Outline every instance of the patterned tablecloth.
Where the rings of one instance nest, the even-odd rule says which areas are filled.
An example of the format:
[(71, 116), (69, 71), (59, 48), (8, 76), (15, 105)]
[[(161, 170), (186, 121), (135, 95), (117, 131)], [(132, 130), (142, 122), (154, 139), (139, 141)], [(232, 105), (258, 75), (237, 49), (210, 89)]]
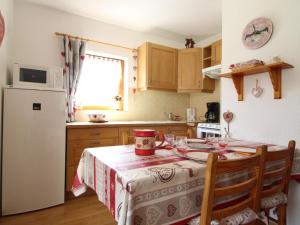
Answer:
[[(151, 156), (139, 156), (135, 155), (133, 145), (119, 146), (92, 148), (86, 149), (83, 153), (77, 171), (72, 190), (75, 196), (77, 196), (85, 192), (88, 186), (96, 192), (100, 201), (108, 208), (119, 225), (152, 225), (175, 224), (182, 224), (199, 214), (201, 205), (204, 180), (204, 175), (206, 164), (197, 162), (180, 157), (174, 154), (173, 151), (162, 149), (156, 151), (155, 155)], [(218, 149), (228, 158), (244, 157), (231, 151), (229, 146), (245, 146), (255, 148), (263, 143), (255, 143), (240, 141), (235, 141), (230, 143), (226, 150)], [(293, 172), (293, 178), (300, 180), (300, 151), (296, 151)], [(233, 176), (220, 179), (220, 183), (230, 180), (235, 180), (244, 175), (237, 174)], [(269, 145), (269, 150), (274, 150), (284, 148), (279, 146)]]

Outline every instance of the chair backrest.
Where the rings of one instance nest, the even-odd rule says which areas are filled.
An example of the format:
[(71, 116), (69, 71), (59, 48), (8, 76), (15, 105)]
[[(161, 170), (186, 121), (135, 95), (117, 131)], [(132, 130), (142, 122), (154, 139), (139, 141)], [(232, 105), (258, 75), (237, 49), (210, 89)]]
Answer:
[(288, 189), (291, 172), (292, 168), (295, 149), (296, 142), (292, 140), (289, 143), (287, 148), (277, 151), (268, 151), (265, 158), (266, 162), (266, 168), (263, 175), (264, 180), (264, 184), (268, 184), (262, 191), (262, 197), (268, 197), (281, 192), (288, 194)]
[[(200, 222), (201, 225), (210, 225), (212, 220), (218, 220), (234, 214), (243, 210), (243, 209), (250, 208), (257, 212), (259, 211), (260, 203), (260, 195), (262, 187), (264, 162), (264, 158), (267, 150), (267, 146), (262, 146), (257, 149), (256, 154), (250, 157), (233, 160), (218, 160), (218, 153), (210, 153), (208, 158), (205, 179), (205, 184), (202, 202)], [(224, 187), (217, 187), (218, 177), (228, 175), (230, 180), (230, 174), (245, 173), (246, 170), (248, 174), (244, 180)], [(249, 193), (243, 197), (241, 201), (236, 202), (221, 208), (214, 208), (214, 202), (219, 198), (230, 197), (245, 193), (245, 192)]]

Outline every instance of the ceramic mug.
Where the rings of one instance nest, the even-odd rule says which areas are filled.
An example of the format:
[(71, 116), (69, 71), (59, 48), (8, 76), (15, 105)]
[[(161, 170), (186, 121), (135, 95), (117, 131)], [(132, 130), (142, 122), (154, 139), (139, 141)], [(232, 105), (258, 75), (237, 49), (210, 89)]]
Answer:
[(155, 140), (158, 135), (158, 134), (155, 130), (147, 129), (136, 129), (134, 130), (135, 144), (135, 154), (138, 155), (144, 155), (142, 156), (150, 155), (154, 155), (155, 153), (155, 149), (159, 148), (163, 143), (165, 141), (162, 141), (157, 147), (155, 141)]

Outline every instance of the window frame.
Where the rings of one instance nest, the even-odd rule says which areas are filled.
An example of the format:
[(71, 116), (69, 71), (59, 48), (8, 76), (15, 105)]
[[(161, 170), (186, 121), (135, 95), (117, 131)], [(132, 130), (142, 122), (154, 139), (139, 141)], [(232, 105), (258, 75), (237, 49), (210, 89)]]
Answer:
[[(86, 53), (85, 56), (101, 58), (116, 60), (120, 61), (121, 65), (121, 78), (119, 82), (118, 95), (119, 97), (120, 95), (121, 99), (119, 102), (119, 106), (117, 109), (113, 107), (97, 105), (90, 105), (78, 106), (78, 109), (81, 110), (104, 110), (123, 111), (124, 109), (124, 100), (125, 92), (124, 94), (125, 86), (125, 60), (121, 58), (115, 57), (109, 57), (104, 55), (106, 54), (101, 55), (99, 52), (99, 54), (93, 53)], [(82, 73), (81, 77), (83, 75)], [(113, 98), (112, 101), (114, 101)]]

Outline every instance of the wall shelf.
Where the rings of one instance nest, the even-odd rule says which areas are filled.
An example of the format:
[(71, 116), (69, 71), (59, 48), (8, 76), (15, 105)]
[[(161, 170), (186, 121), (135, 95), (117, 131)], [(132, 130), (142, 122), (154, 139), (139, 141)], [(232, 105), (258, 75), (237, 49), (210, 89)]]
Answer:
[(236, 90), (238, 95), (238, 101), (243, 101), (244, 77), (245, 76), (253, 75), (268, 72), (273, 86), (274, 92), (274, 99), (281, 99), (281, 81), (282, 83), (281, 74), (282, 70), (285, 69), (293, 68), (293, 66), (287, 63), (283, 62), (277, 62), (279, 63), (268, 64), (254, 67), (250, 68), (244, 68), (227, 73), (221, 74), (218, 76), (226, 78), (231, 78), (233, 81)]

